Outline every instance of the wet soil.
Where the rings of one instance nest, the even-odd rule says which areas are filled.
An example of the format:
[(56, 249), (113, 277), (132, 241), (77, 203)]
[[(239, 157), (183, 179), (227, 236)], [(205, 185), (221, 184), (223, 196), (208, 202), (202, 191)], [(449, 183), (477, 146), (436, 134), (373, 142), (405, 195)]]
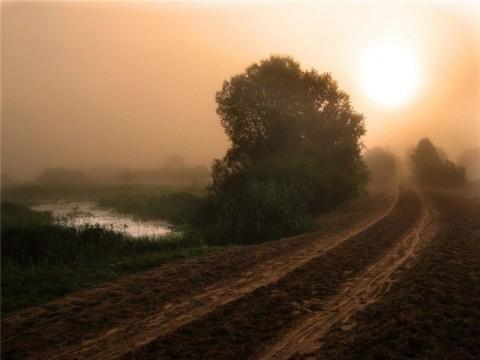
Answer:
[(296, 327), (312, 314), (324, 311), (329, 299), (340, 291), (347, 282), (354, 281), (363, 271), (377, 262), (398, 242), (402, 240), (407, 233), (417, 226), (422, 210), (421, 200), (414, 191), (403, 189), (393, 210), (379, 221), (343, 242), (294, 269), (270, 284), (260, 287), (240, 298), (217, 308), (205, 315), (177, 329), (157, 337), (146, 344), (127, 353), (123, 358), (132, 359), (184, 358), (193, 359), (243, 359), (253, 357), (262, 357), (272, 340), (281, 339), (281, 335)]
[(358, 313), (354, 318), (355, 325), (349, 329), (342, 329), (340, 324), (331, 330), (323, 340), (325, 345), (311, 353), (295, 355), (296, 359), (480, 359), (480, 204), (478, 200), (443, 191), (428, 191), (425, 196), (433, 205), (436, 211), (435, 217), (439, 228), (432, 240), (424, 244), (421, 255), (405, 268), (398, 269), (396, 279), (388, 293), (366, 309)]
[(391, 213), (396, 200), (394, 192), (382, 190), (347, 204), (334, 211), (319, 218), (319, 231), (313, 233), (248, 247), (228, 248), (198, 259), (172, 264), (83, 291), (38, 307), (27, 309), (10, 314), (2, 320), (2, 355), (6, 358), (32, 358), (36, 359), (57, 358), (116, 358), (156, 341), (163, 336), (175, 333), (216, 311), (260, 288), (277, 281), (294, 270), (343, 243), (380, 221)]

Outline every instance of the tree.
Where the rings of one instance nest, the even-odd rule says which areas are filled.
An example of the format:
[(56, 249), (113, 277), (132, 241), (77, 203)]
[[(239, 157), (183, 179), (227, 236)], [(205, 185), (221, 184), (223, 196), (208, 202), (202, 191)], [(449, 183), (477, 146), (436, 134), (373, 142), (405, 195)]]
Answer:
[(381, 147), (375, 147), (368, 150), (364, 153), (363, 158), (368, 168), (371, 175), (371, 181), (374, 183), (389, 183), (395, 180), (398, 176), (398, 162), (394, 154), (390, 151)]
[(465, 184), (466, 181), (464, 168), (456, 165), (451, 161), (441, 156), (438, 150), (428, 138), (423, 138), (418, 143), (416, 147), (410, 156), (413, 174), (417, 181), (422, 185), (435, 186), (457, 186)]
[(320, 74), (314, 70), (303, 71), (299, 64), (290, 57), (274, 56), (252, 65), (242, 73), (224, 82), (222, 89), (216, 94), (217, 112), (231, 145), (223, 159), (215, 161), (212, 172), (212, 183), (209, 189), (212, 219), (231, 238), (251, 239), (270, 238), (297, 230), (304, 217), (317, 211), (326, 209), (359, 192), (367, 180), (366, 170), (360, 156), (361, 145), (360, 138), (365, 132), (363, 116), (353, 110), (348, 95), (340, 90), (330, 74)]

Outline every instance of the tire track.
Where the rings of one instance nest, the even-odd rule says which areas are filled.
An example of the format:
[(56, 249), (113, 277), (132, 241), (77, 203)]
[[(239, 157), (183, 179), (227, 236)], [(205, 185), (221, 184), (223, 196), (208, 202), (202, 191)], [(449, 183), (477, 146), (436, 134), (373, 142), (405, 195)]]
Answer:
[(299, 353), (311, 353), (319, 349), (322, 345), (321, 341), (324, 335), (335, 325), (339, 325), (342, 329), (347, 330), (356, 325), (351, 321), (352, 316), (376, 301), (389, 290), (394, 272), (398, 269), (408, 260), (416, 256), (420, 246), (420, 242), (426, 242), (434, 237), (436, 230), (432, 215), (433, 211), (430, 205), (421, 198), (422, 212), (416, 225), (377, 262), (369, 267), (365, 272), (345, 285), (340, 293), (327, 302), (321, 312), (315, 313), (269, 348), (258, 357), (262, 359), (288, 359)]
[(347, 332), (339, 326), (334, 326), (323, 338), (324, 345), (317, 351), (299, 356), (294, 359), (407, 359), (480, 359), (480, 267), (480, 203), (455, 190), (438, 189), (425, 189), (424, 193), (435, 209), (434, 213), (437, 230), (433, 238), (426, 242), (422, 242), (419, 256), (407, 266), (401, 266), (388, 293), (373, 304), (354, 316), (356, 326)]
[(138, 275), (133, 275), (117, 282), (81, 292), (39, 307), (21, 311), (2, 320), (2, 353), (10, 358), (61, 359), (86, 358), (114, 358), (190, 323), (213, 311), (279, 279), (314, 258), (320, 256), (379, 222), (393, 211), (398, 199), (398, 190), (388, 195), (370, 197), (321, 217), (323, 230), (316, 233), (306, 234), (236, 250), (228, 250), (221, 254), (183, 264), (173, 264)]
[(404, 189), (392, 211), (378, 222), (326, 252), (315, 256), (309, 261), (287, 273), (276, 281), (256, 289), (232, 302), (219, 306), (209, 313), (174, 330), (158, 336), (141, 347), (133, 348), (122, 359), (164, 359), (174, 358), (197, 359), (211, 358), (220, 359), (240, 359), (253, 357), (265, 348), (272, 338), (277, 338), (289, 328), (294, 328), (305, 319), (322, 310), (325, 304), (339, 293), (345, 284), (358, 278), (361, 273), (384, 257), (386, 253), (417, 226), (421, 211), (418, 196), (412, 192)]
[[(286, 274), (303, 265), (312, 259), (325, 253), (377, 223), (390, 214), (398, 201), (398, 188), (392, 202), (383, 214), (339, 235), (329, 237), (320, 242), (315, 242), (301, 250), (289, 259), (273, 259), (257, 265), (238, 279), (232, 282), (212, 285), (203, 292), (186, 301), (176, 304), (168, 303), (160, 313), (124, 327), (112, 329), (102, 336), (98, 338), (84, 342), (80, 345), (52, 357), (51, 359), (69, 359), (84, 358), (93, 359), (118, 358), (130, 351), (149, 343), (158, 337), (174, 331), (192, 321), (206, 315), (219, 307), (232, 302), (253, 291), (276, 281)], [(303, 237), (311, 237), (311, 235), (303, 235)]]

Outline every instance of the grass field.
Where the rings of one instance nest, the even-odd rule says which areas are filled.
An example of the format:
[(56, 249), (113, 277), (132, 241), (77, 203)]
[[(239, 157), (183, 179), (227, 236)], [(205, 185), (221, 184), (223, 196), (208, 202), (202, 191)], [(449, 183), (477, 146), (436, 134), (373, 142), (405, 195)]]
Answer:
[(125, 234), (117, 233), (98, 227), (85, 227), (77, 229), (54, 224), (50, 214), (35, 212), (22, 205), (11, 203), (2, 203), (1, 247), (2, 251), (2, 313), (6, 313), (29, 306), (37, 305), (79, 290), (91, 287), (99, 283), (116, 279), (124, 275), (144, 270), (179, 259), (206, 254), (214, 248), (208, 247), (189, 233), (179, 232), (157, 238), (146, 238), (134, 239)]

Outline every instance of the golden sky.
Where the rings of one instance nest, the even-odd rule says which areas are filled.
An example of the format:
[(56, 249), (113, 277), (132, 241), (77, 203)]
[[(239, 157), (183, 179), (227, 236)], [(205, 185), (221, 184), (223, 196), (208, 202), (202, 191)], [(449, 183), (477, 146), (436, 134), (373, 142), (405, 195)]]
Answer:
[[(354, 108), (366, 116), (367, 132), (364, 141), (367, 147), (382, 145), (402, 152), (421, 137), (428, 136), (454, 158), (464, 149), (480, 145), (480, 9), (479, 2), (331, 2), (287, 3), (267, 2), (186, 3), (182, 2), (12, 2), (2, 3), (2, 172), (24, 180), (47, 166), (88, 167), (109, 165), (138, 168), (159, 166), (169, 154), (180, 154), (193, 164), (210, 164), (213, 158), (222, 156), (228, 144), (215, 111), (214, 95), (223, 82), (252, 63), (273, 54), (290, 54), (306, 68), (314, 67), (320, 72), (330, 72), (343, 90), (350, 94)], [(408, 80), (400, 104), (381, 97), (389, 94), (375, 84), (385, 82), (385, 77), (367, 60), (379, 51), (381, 59), (387, 50), (405, 61), (378, 68), (386, 74), (397, 74), (388, 84), (390, 91), (403, 89), (390, 84)], [(415, 76), (410, 70), (413, 63)]]

